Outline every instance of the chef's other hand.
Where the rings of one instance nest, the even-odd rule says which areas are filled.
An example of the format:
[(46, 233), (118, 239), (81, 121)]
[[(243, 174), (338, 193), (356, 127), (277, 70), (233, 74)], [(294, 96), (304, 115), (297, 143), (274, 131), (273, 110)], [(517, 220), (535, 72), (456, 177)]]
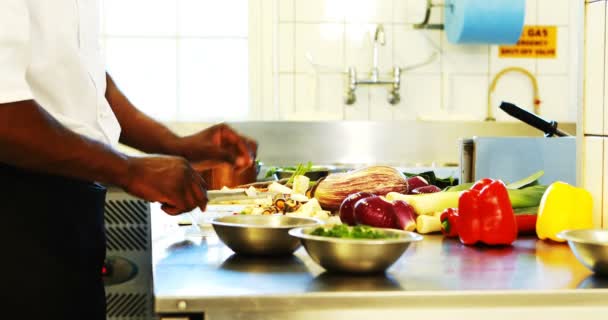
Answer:
[(178, 143), (178, 154), (182, 155), (187, 159), (194, 164), (195, 168), (199, 171), (213, 167), (223, 163), (228, 163), (234, 166), (237, 172), (241, 172), (247, 168), (251, 167), (256, 157), (257, 149), (257, 142), (249, 138), (239, 134), (229, 126), (225, 124), (218, 124), (201, 131), (195, 134), (181, 138)]
[(140, 157), (142, 158), (133, 157), (129, 158), (129, 173), (124, 186), (127, 192), (148, 201), (157, 202), (162, 203), (162, 209), (167, 213), (171, 215), (176, 215), (194, 210), (197, 207), (204, 211), (208, 201), (206, 191), (207, 187), (206, 183), (200, 175), (194, 171), (189, 162), (185, 159), (180, 157), (165, 156)]

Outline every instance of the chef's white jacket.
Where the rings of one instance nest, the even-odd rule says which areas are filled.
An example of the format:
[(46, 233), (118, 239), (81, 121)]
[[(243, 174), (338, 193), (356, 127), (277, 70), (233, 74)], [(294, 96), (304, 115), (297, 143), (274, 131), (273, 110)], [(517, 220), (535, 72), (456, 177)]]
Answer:
[(105, 70), (99, 43), (99, 15), (98, 0), (0, 0), (0, 103), (8, 103), (33, 99), (62, 124), (75, 132), (111, 145), (117, 143), (120, 133), (120, 126), (104, 95), (106, 87)]

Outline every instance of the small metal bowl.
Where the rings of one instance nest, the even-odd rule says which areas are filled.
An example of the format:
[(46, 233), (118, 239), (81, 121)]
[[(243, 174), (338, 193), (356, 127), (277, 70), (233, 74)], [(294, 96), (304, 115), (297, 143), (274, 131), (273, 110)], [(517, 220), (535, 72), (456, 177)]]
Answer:
[(301, 240), (304, 247), (312, 259), (328, 271), (335, 272), (343, 272), (357, 274), (379, 273), (383, 272), (400, 258), (412, 242), (420, 241), (424, 238), (420, 235), (412, 232), (389, 229), (376, 229), (388, 234), (394, 234), (399, 238), (383, 239), (346, 239), (309, 235), (317, 227), (307, 227), (290, 230), (289, 234)]
[(582, 264), (590, 270), (601, 275), (608, 275), (608, 230), (592, 229), (585, 229), (583, 230), (571, 230), (562, 232), (558, 234), (558, 237), (567, 241), (573, 253)]
[(294, 217), (279, 215), (234, 215), (230, 216), (218, 217), (211, 220), (212, 225), (219, 238), (231, 249), (236, 253), (240, 254), (262, 256), (279, 256), (292, 254), (300, 245), (300, 240), (287, 234), (290, 229), (298, 227), (317, 226), (321, 224), (319, 220), (311, 218)]

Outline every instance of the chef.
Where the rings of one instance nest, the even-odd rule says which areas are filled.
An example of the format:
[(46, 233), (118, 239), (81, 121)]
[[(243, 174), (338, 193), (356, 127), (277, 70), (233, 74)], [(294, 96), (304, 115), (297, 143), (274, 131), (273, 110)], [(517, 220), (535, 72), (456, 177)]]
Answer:
[[(140, 198), (161, 203), (164, 211), (173, 215), (205, 207), (207, 202), (205, 182), (191, 165), (203, 166), (229, 162), (239, 171), (252, 165), (256, 144), (225, 125), (218, 125), (190, 136), (179, 137), (132, 105), (104, 69), (98, 41), (98, 4), (96, 0), (1, 0), (0, 5), (0, 216), (1, 290), (0, 305), (4, 311), (12, 309), (23, 314), (25, 319), (105, 319), (105, 302), (101, 271), (105, 250), (103, 215), (105, 189), (98, 183), (115, 185)], [(137, 157), (125, 155), (115, 148), (118, 141), (152, 155)]]

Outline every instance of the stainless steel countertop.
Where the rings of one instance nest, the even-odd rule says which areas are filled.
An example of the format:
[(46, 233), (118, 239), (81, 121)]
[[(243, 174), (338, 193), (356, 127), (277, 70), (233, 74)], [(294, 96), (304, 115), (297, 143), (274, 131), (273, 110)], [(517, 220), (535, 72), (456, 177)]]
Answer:
[(205, 236), (191, 237), (184, 232), (187, 228), (182, 227), (153, 240), (153, 268), (156, 309), (158, 313), (218, 311), (228, 312), (237, 306), (239, 311), (290, 308), (349, 308), (354, 306), (389, 307), (426, 304), (446, 305), (450, 304), (471, 305), (469, 298), (474, 297), (476, 306), (486, 304), (493, 306), (545, 304), (598, 306), (605, 307), (608, 302), (608, 280), (594, 276), (577, 261), (566, 245), (540, 241), (533, 237), (521, 238), (511, 247), (496, 248), (463, 246), (457, 240), (445, 239), (439, 235), (427, 235), (424, 240), (411, 246), (398, 262), (391, 267), (385, 275), (367, 276), (352, 276), (327, 273), (312, 261), (302, 247), (291, 257), (278, 259), (250, 258), (235, 255), (208, 229)]

